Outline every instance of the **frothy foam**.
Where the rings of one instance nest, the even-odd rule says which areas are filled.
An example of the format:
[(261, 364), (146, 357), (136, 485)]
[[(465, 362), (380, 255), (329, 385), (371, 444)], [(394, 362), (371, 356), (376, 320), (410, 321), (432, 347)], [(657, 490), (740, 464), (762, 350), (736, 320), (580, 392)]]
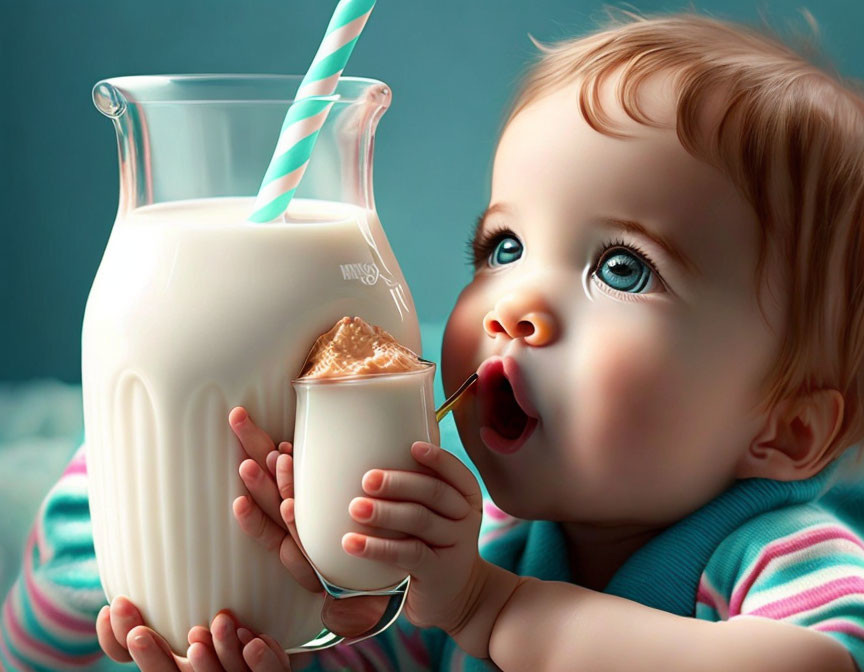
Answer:
[(299, 377), (304, 378), (329, 378), (345, 376), (415, 371), (424, 369), (428, 364), (422, 362), (413, 351), (398, 343), (392, 335), (379, 327), (365, 322), (362, 318), (344, 316), (329, 331), (318, 337), (309, 354)]

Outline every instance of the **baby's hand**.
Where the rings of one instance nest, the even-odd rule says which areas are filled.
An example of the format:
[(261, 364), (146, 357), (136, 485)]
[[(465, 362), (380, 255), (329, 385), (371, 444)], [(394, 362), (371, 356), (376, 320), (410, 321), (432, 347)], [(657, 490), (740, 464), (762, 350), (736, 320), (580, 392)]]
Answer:
[[(280, 560), (294, 578), (305, 588), (313, 592), (322, 592), (322, 587), (312, 567), (301, 552), (293, 514), (293, 467), (292, 446), (287, 442), (281, 442), (277, 453), (273, 440), (249, 418), (244, 409), (237, 407), (229, 415), (229, 423), (240, 440), (242, 447), (250, 458), (240, 464), (240, 476), (253, 498), (239, 497), (234, 502), (234, 514), (244, 532), (272, 551), (279, 553)], [(337, 600), (325, 594), (321, 617), (324, 624), (330, 631), (348, 638), (359, 638), (376, 631), (380, 626), (389, 602), (387, 596), (363, 596)]]
[(236, 407), (229, 413), (229, 423), (249, 458), (242, 461), (239, 470), (240, 476), (252, 496), (252, 500), (245, 496), (238, 497), (233, 503), (234, 515), (244, 532), (255, 539), (270, 551), (278, 552), (280, 560), (299, 584), (311, 592), (322, 592), (322, 587), (314, 571), (299, 548), (293, 518), (293, 468), (292, 445), (282, 441), (277, 452), (273, 439), (262, 429), (255, 424), (242, 407)]
[(301, 586), (314, 593), (322, 592), (321, 583), (297, 544), (297, 531), (294, 527), (294, 464), (291, 452), (291, 444), (286, 441), (280, 442), (278, 452), (270, 436), (253, 422), (244, 408), (237, 406), (228, 416), (228, 422), (249, 458), (240, 463), (240, 476), (253, 498), (242, 496), (234, 500), (234, 515), (244, 532), (254, 538), (268, 550), (278, 552), (281, 562)]
[(134, 661), (144, 672), (217, 672), (222, 670), (244, 672), (250, 669), (254, 672), (291, 671), (289, 660), (282, 647), (272, 638), (266, 635), (255, 636), (251, 631), (238, 625), (228, 612), (219, 612), (209, 627), (194, 626), (187, 637), (190, 644), (186, 659), (175, 655), (165, 640), (153, 630), (143, 625), (143, 619), (134, 604), (124, 597), (117, 597), (99, 612), (96, 624), (97, 637), (100, 645), (110, 659), (120, 662)]
[(471, 609), (472, 590), (476, 592), (482, 572), (483, 562), (478, 553), (478, 539), (482, 513), (482, 494), (475, 478), (459, 459), (439, 447), (423, 442), (415, 442), (411, 448), (412, 456), (428, 473), (376, 469), (367, 472), (362, 479), (363, 490), (371, 497), (354, 498), (349, 507), (350, 516), (364, 525), (409, 534), (408, 539), (391, 539), (348, 532), (342, 539), (343, 549), (353, 555), (390, 563), (410, 573), (412, 578), (406, 601), (405, 612), (410, 621), (419, 627), (439, 627), (448, 632), (457, 631)]

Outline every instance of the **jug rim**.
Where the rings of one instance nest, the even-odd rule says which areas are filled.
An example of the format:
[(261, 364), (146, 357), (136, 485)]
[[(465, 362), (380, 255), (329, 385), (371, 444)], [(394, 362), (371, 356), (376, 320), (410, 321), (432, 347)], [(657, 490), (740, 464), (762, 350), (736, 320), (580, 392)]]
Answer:
[[(296, 74), (250, 73), (178, 73), (174, 74), (124, 75), (101, 79), (93, 85), (94, 95), (106, 85), (124, 92), (135, 91), (134, 99), (136, 103), (181, 104), (198, 103), (268, 103), (281, 104), (290, 103), (295, 100), (294, 94), (299, 87), (304, 75)], [(204, 95), (197, 97), (188, 95), (178, 98), (171, 97), (166, 90), (160, 96), (159, 90), (172, 84), (216, 84), (221, 82), (227, 84), (247, 83), (253, 85), (286, 83), (285, 89), (293, 95), (280, 95), (274, 97), (248, 96), (228, 97), (221, 95), (211, 97)], [(309, 99), (329, 100), (338, 103), (354, 103), (360, 101), (369, 87), (389, 87), (386, 83), (376, 78), (355, 76), (340, 76), (334, 93), (326, 96), (308, 96)]]

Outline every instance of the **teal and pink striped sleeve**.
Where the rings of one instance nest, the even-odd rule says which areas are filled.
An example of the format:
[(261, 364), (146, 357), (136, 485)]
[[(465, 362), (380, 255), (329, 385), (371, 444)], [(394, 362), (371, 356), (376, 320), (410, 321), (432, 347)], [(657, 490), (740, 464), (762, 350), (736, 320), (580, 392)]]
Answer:
[(48, 672), (91, 669), (104, 655), (98, 644), (95, 629), (96, 616), (106, 600), (98, 575), (92, 538), (87, 490), (86, 466), (83, 446), (76, 451), (59, 480), (51, 489), (42, 503), (26, 542), (19, 575), (3, 602), (0, 620), (0, 662), (5, 670)]
[(497, 507), (491, 499), (483, 499), (483, 512), (482, 516), (478, 542), (481, 549), (488, 544), (502, 537), (506, 536), (517, 527), (526, 522), (524, 520), (513, 517)]
[(705, 620), (725, 620), (743, 617), (760, 617), (783, 621), (820, 631), (838, 640), (851, 654), (859, 669), (864, 670), (864, 541), (858, 532), (815, 503), (781, 509), (764, 514), (750, 521), (727, 538), (717, 549), (703, 572), (697, 594), (696, 616)]

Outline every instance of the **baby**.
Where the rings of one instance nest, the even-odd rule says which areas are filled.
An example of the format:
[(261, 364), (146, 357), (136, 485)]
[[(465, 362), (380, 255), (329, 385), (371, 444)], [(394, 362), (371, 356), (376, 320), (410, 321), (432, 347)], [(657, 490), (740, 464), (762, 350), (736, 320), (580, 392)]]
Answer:
[[(295, 669), (825, 670), (864, 670), (864, 550), (861, 493), (851, 481), (864, 428), (864, 283), (864, 100), (854, 89), (757, 31), (696, 15), (634, 20), (547, 48), (528, 76), (496, 148), (490, 201), (470, 242), (475, 276), (457, 299), (444, 334), (441, 368), (446, 394), (477, 370), (481, 378), (453, 412), (460, 437), (495, 503), (485, 502), (471, 471), (441, 447), (417, 442), (410, 449), (424, 473), (371, 470), (349, 512), (359, 523), (411, 535), (403, 541), (346, 533), (344, 551), (398, 565), (413, 577), (402, 617), (376, 638), (290, 659)], [(277, 554), (298, 581), (319, 589), (294, 540), (290, 444), (275, 445), (240, 408), (229, 419), (249, 457), (240, 470), (251, 496), (234, 502), (239, 525)], [(191, 669), (288, 670), (290, 662), (271, 638), (253, 634), (222, 613), (210, 626), (189, 632)], [(126, 642), (142, 634), (150, 649), (128, 648), (145, 671), (177, 668), (127, 600), (103, 609), (97, 625), (101, 645), (113, 658), (129, 660)]]

